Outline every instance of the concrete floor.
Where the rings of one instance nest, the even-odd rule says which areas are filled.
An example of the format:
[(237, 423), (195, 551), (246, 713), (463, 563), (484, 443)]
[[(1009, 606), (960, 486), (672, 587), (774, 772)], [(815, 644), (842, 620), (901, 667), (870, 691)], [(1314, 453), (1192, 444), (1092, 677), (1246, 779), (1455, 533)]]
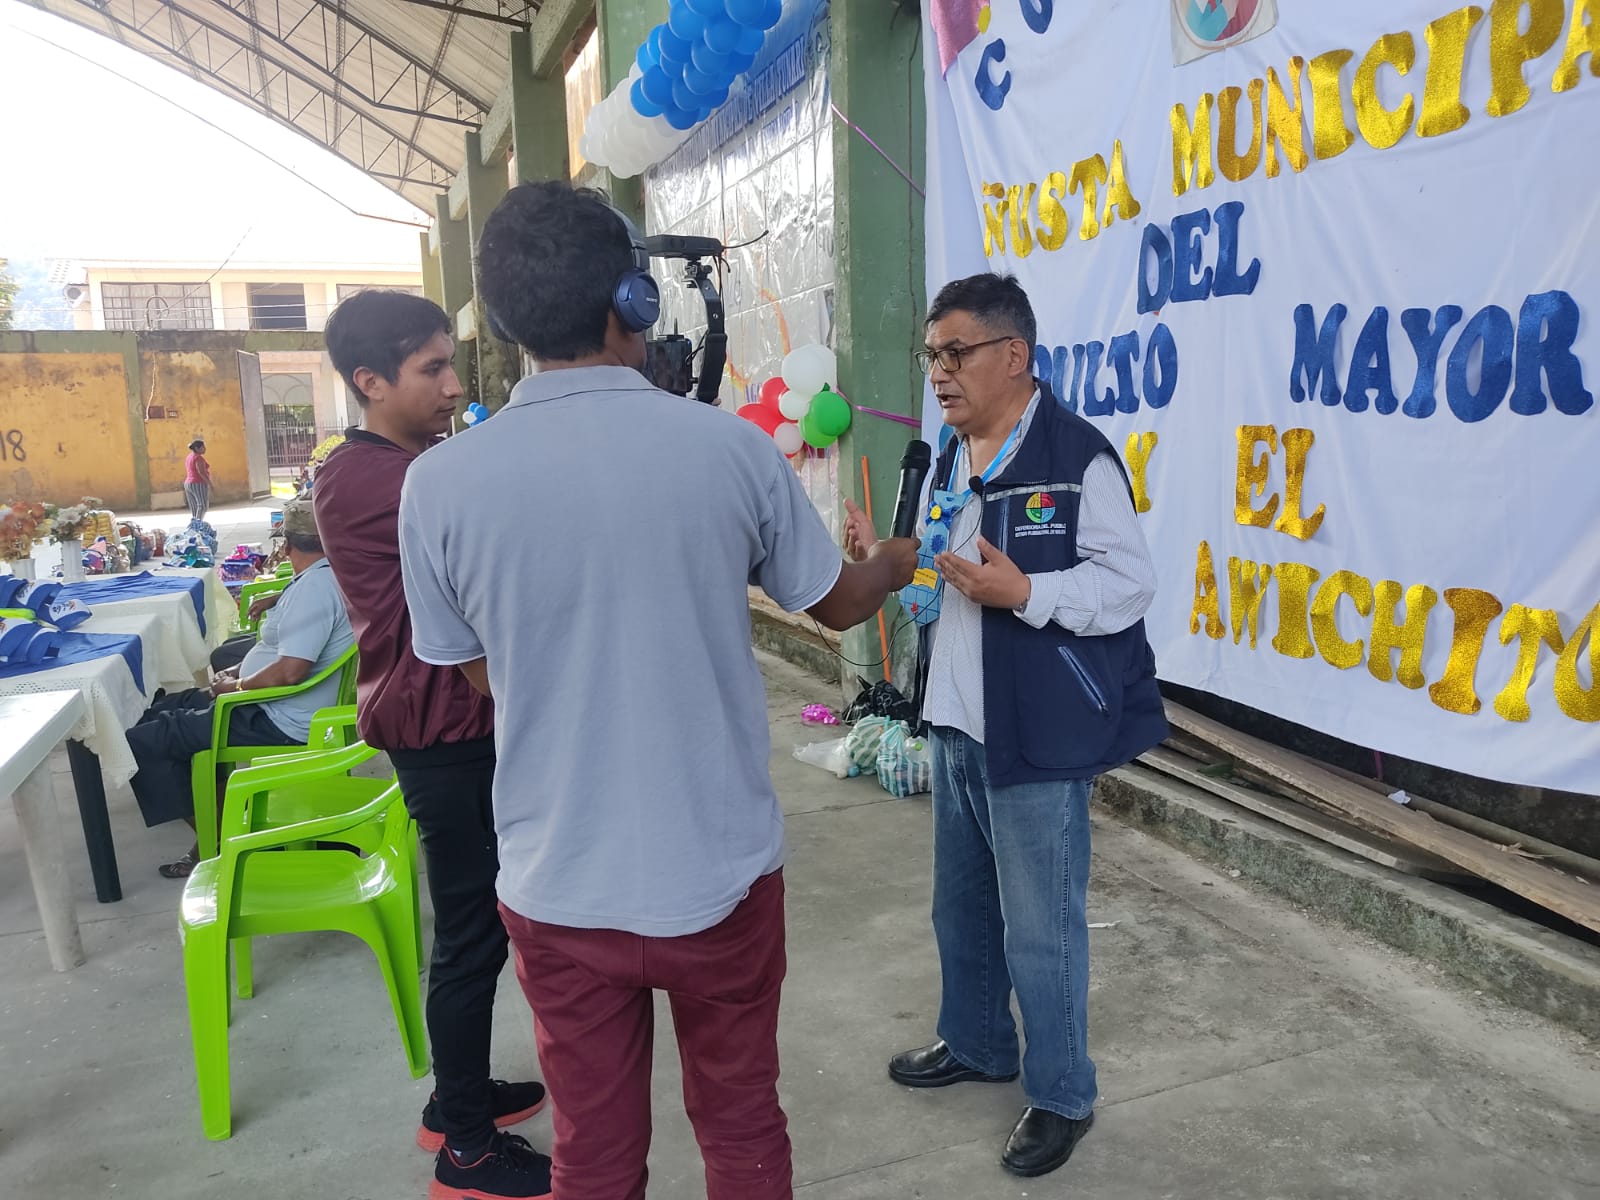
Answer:
[[(817, 1200), (1225, 1197), (1231, 1198), (1600, 1198), (1600, 1048), (1535, 1018), (1444, 984), (1423, 965), (1310, 919), (1239, 881), (1097, 814), (1091, 919), (1116, 924), (1095, 932), (1091, 1039), (1104, 1090), (1098, 1123), (1067, 1168), (1043, 1180), (1012, 1180), (995, 1160), (1024, 1100), (1014, 1084), (919, 1092), (894, 1087), (883, 1074), (888, 1054), (929, 1040), (939, 993), (928, 922), (929, 818), (927, 799), (891, 800), (868, 779), (844, 783), (788, 757), (792, 744), (820, 736), (797, 721), (798, 708), (826, 691), (785, 664), (764, 660), (770, 682), (775, 774), (789, 817), (790, 972), (781, 1033), (800, 1196)], [(268, 1196), (281, 1200), (401, 1200), (425, 1195), (432, 1164), (411, 1142), (429, 1082), (410, 1080), (374, 961), (358, 942), (330, 934), (257, 942), (257, 997), (237, 1005), (232, 1039), (234, 1138), (209, 1144), (199, 1132), (174, 913), (181, 885), (156, 877), (154, 865), (186, 848), (187, 829), (144, 829), (128, 792), (110, 798), (127, 899), (109, 907), (94, 902), (66, 778), (57, 784), (75, 865), (88, 963), (65, 975), (50, 972), (11, 815), (0, 818), (0, 1195), (38, 1200)], [(652, 1200), (704, 1196), (697, 1153), (680, 1108), (677, 1059), (663, 1011), (658, 1046)], [(516, 1078), (536, 1072), (529, 1017), (509, 967), (501, 987), (495, 1071)], [(520, 1130), (547, 1147), (547, 1115)]]

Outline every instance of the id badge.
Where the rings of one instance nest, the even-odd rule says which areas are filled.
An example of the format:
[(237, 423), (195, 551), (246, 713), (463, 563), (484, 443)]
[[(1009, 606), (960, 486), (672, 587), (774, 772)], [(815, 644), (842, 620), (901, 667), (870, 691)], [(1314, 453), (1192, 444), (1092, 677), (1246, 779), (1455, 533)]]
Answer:
[(912, 582), (898, 592), (901, 604), (917, 625), (926, 625), (938, 619), (943, 582), (934, 564), (934, 559), (948, 548), (951, 524), (955, 511), (956, 493), (934, 489), (925, 516), (924, 532), (919, 547), (917, 565)]

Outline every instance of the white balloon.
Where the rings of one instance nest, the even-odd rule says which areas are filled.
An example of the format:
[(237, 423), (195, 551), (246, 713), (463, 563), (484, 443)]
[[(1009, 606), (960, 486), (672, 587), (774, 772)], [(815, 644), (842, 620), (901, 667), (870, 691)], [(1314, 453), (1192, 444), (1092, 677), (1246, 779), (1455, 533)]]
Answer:
[(804, 441), (797, 424), (789, 421), (776, 428), (773, 434), (773, 439), (783, 453), (791, 457), (800, 452), (804, 445)]
[(784, 358), (780, 373), (786, 385), (792, 393), (797, 393), (809, 399), (826, 385), (832, 387), (836, 382), (836, 359), (832, 351), (821, 345), (812, 344), (795, 348)]
[(814, 393), (800, 393), (790, 389), (782, 394), (778, 402), (778, 407), (783, 416), (790, 421), (798, 422), (806, 413), (809, 409)]

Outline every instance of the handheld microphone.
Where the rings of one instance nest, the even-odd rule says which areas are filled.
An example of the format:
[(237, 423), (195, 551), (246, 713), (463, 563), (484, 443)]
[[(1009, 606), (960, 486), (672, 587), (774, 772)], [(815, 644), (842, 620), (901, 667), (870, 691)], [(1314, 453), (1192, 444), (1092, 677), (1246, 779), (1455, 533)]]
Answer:
[(914, 537), (917, 512), (923, 487), (932, 462), (932, 453), (928, 442), (915, 439), (908, 443), (900, 464), (901, 472), (898, 495), (893, 519), (892, 536), (896, 538)]

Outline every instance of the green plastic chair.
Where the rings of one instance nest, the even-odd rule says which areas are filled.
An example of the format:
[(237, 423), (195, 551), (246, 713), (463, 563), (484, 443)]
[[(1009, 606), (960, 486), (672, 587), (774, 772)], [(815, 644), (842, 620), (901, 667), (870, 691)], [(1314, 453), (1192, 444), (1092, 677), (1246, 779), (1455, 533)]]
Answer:
[[(256, 832), (349, 812), (377, 796), (393, 784), (393, 779), (360, 778), (337, 773), (327, 751), (345, 749), (344, 741), (327, 740), (326, 747), (317, 734), (317, 720), (328, 721), (330, 714), (343, 715), (344, 708), (321, 710), (313, 722), (310, 746), (317, 747), (255, 758), (254, 767), (297, 762), (328, 766), (327, 777), (303, 781), (291, 789), (279, 789), (247, 797), (230, 778), (222, 818), (222, 836)], [(232, 939), (235, 993), (242, 999), (253, 996), (253, 972), (250, 939), (246, 937)], [(377, 822), (348, 831), (339, 841), (363, 854), (374, 853), (380, 828)], [(349, 771), (371, 759), (376, 753), (352, 737), (349, 748), (357, 752), (337, 760)], [(418, 946), (422, 944), (419, 903), (413, 907)], [(294, 849), (316, 849), (314, 842), (292, 843)], [(416, 845), (411, 846), (414, 873)], [(245, 776), (244, 786), (249, 786), (252, 776)]]
[(347, 651), (321, 672), (294, 686), (227, 693), (216, 698), (213, 708), (213, 729), (210, 749), (195, 754), (191, 763), (191, 778), (195, 809), (195, 825), (200, 857), (206, 860), (217, 855), (217, 769), (272, 756), (279, 748), (255, 746), (232, 746), (226, 740), (232, 710), (242, 704), (260, 703), (304, 692), (334, 675), (340, 677), (336, 706), (354, 705), (357, 653), (353, 644)]
[[(412, 1077), (421, 1078), (429, 1068), (420, 984), (421, 948), (417, 919), (416, 831), (393, 782), (355, 809), (252, 832), (258, 805), (282, 802), (280, 816), (296, 795), (344, 778), (337, 786), (372, 782), (347, 779), (347, 771), (376, 752), (362, 744), (327, 755), (242, 769), (230, 781), (226, 831), (219, 856), (198, 863), (184, 890), (180, 913), (185, 978), (203, 1130), (207, 1139), (222, 1140), (232, 1136), (227, 1032), (231, 1014), (228, 980), (229, 945), (245, 945), (250, 937), (321, 931), (343, 931), (363, 939), (374, 951), (388, 991)], [(376, 826), (371, 852), (362, 857), (343, 850), (288, 848), (297, 843), (363, 837)]]
[(247, 583), (241, 588), (235, 625), (238, 632), (259, 632), (260, 620), (250, 620), (248, 615), (251, 603), (258, 596), (282, 591), (292, 580), (292, 565), (280, 564), (277, 574), (270, 576), (263, 576)]

